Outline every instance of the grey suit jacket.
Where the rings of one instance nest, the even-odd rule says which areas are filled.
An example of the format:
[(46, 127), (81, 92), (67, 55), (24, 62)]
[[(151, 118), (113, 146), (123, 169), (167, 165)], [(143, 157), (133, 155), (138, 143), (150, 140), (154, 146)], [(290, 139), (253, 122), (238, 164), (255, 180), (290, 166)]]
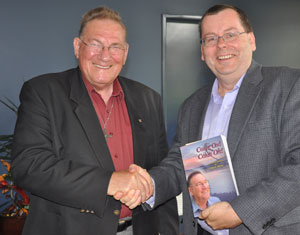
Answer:
[[(23, 86), (20, 97), (21, 101), (14, 137), (12, 171), (15, 180), (18, 185), (31, 193), (31, 199), (29, 212), (23, 233), (25, 235), (88, 235), (109, 235), (116, 234), (121, 204), (106, 193), (111, 175), (115, 169), (98, 118), (81, 77), (78, 67), (61, 73), (47, 74), (27, 81)], [(137, 82), (124, 78), (118, 77), (123, 89), (132, 129), (134, 159), (135, 163), (147, 169), (157, 165), (167, 154), (168, 148), (164, 124), (163, 114), (160, 96), (153, 90)], [(153, 235), (158, 233), (172, 235), (178, 232), (178, 220), (176, 202), (174, 198), (152, 212), (145, 212), (139, 207), (133, 211), (133, 225), (134, 233), (138, 235)]]
[[(300, 234), (300, 91), (300, 70), (284, 67), (263, 67), (253, 61), (245, 76), (237, 97), (230, 120), (227, 139), (240, 195), (230, 203), (243, 222), (240, 226), (230, 230), (230, 235), (262, 234), (266, 235)], [(183, 223), (185, 235), (195, 235), (197, 231), (197, 222), (193, 217), (192, 210), (183, 169), (179, 147), (187, 143), (201, 139), (205, 114), (211, 94), (211, 85), (198, 90), (183, 103), (179, 111), (177, 131), (173, 145), (167, 157), (160, 166), (149, 171), (156, 182), (156, 205), (182, 191), (184, 200)]]

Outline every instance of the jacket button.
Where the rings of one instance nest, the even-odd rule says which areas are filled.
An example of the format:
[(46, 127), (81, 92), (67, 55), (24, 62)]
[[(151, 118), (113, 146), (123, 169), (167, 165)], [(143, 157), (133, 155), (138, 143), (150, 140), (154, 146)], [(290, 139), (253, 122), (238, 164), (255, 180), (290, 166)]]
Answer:
[(267, 224), (264, 224), (262, 228), (265, 230), (268, 226)]
[(263, 229), (266, 229), (275, 223), (276, 219), (274, 218), (272, 218), (272, 219), (263, 225)]
[(193, 221), (193, 227), (195, 227), (195, 221)]
[(114, 210), (113, 213), (117, 216), (121, 215), (120, 214), (120, 210)]

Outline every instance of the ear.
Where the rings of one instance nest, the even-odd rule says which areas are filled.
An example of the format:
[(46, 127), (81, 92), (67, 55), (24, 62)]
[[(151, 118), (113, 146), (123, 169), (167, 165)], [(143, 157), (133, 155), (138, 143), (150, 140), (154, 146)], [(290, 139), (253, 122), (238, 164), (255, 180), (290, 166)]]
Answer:
[(81, 40), (77, 37), (75, 37), (73, 41), (73, 45), (75, 57), (78, 59), (79, 57), (80, 41)]
[(193, 193), (191, 187), (188, 187), (188, 190), (191, 196), (193, 196)]
[(130, 44), (126, 43), (126, 47), (123, 59), (123, 67), (125, 65), (127, 58), (129, 49), (129, 45)]
[(256, 44), (255, 37), (253, 32), (250, 32), (249, 34), (249, 38), (252, 49), (252, 51), (255, 51), (256, 49)]
[(205, 61), (204, 52), (203, 54), (204, 48), (202, 43), (201, 45), (201, 60), (204, 61)]

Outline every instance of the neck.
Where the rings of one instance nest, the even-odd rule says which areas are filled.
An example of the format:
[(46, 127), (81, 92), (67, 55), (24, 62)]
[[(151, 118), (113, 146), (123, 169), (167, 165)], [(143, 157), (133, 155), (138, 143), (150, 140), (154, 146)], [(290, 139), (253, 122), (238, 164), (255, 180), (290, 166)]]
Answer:
[(240, 79), (246, 72), (249, 68), (251, 64), (252, 59), (250, 59), (247, 64), (242, 65), (239, 71), (226, 75), (219, 75), (221, 76), (217, 77), (218, 81), (218, 92), (221, 97), (224, 98), (225, 94), (228, 92), (232, 91), (234, 87), (238, 82)]
[(202, 210), (206, 209), (208, 206), (207, 200), (195, 200), (195, 201), (200, 208)]
[(239, 81), (240, 77), (239, 78), (231, 79), (232, 80), (225, 79), (227, 80), (219, 79), (218, 77), (218, 92), (221, 97), (224, 98), (225, 94), (228, 92), (232, 91), (234, 87), (237, 83)]
[(108, 101), (112, 95), (113, 89), (113, 84), (110, 85), (110, 86), (99, 89), (96, 89), (95, 87), (96, 92), (101, 96), (105, 104), (107, 105)]
[(236, 83), (232, 84), (220, 84), (220, 81), (218, 87), (218, 92), (221, 97), (224, 98), (224, 97), (226, 93), (231, 91), (234, 87)]

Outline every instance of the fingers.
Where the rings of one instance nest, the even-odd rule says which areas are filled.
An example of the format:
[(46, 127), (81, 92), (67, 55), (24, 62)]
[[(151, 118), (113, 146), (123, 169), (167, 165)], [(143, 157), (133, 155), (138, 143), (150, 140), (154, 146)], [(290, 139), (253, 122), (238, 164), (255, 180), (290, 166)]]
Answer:
[(199, 218), (202, 219), (206, 219), (208, 217), (209, 213), (209, 208), (208, 208), (204, 210), (200, 213)]
[[(131, 164), (129, 167), (129, 171), (132, 173), (138, 173), (138, 175), (136, 175), (139, 179), (141, 183), (142, 183), (145, 190), (145, 198), (147, 199), (151, 196), (152, 196), (154, 190), (152, 181), (151, 177), (147, 171), (139, 166), (134, 164)], [(144, 199), (143, 202), (145, 201)]]
[(124, 195), (124, 193), (119, 191), (117, 192), (112, 196), (117, 200), (120, 200)]
[(135, 164), (131, 164), (129, 167), (129, 172), (135, 175), (137, 182), (138, 189), (141, 190), (142, 197), (142, 201), (144, 202), (152, 195), (154, 190), (153, 188), (153, 184), (150, 176), (146, 170)]
[(137, 190), (132, 189), (125, 195), (119, 200), (131, 209), (133, 209), (141, 204), (142, 200), (141, 199), (141, 192), (138, 190)]
[(201, 214), (199, 217), (200, 219), (204, 219), (208, 225), (214, 229), (215, 230), (219, 230), (223, 229), (234, 228), (242, 223), (242, 221), (236, 213), (228, 202), (217, 202), (201, 212)]
[(146, 180), (147, 186), (148, 191), (146, 193), (147, 199), (151, 196), (152, 196), (154, 190), (152, 181), (151, 177), (148, 172), (144, 169), (143, 168), (140, 172), (139, 170), (139, 175), (140, 175)]
[(153, 195), (154, 188), (151, 177), (147, 171), (139, 166), (134, 164), (131, 164), (128, 170), (117, 171), (112, 174), (108, 187), (107, 194), (113, 196), (116, 200), (120, 200), (120, 201), (128, 206), (133, 208), (137, 206), (146, 201), (149, 197)]
[(142, 168), (135, 164), (131, 164), (129, 167), (129, 172), (133, 173), (138, 172), (141, 168), (142, 170)]
[(138, 173), (134, 173), (137, 175), (135, 175), (137, 182), (138, 189), (139, 189), (141, 193), (142, 199), (143, 202), (147, 200), (149, 196), (151, 190), (151, 186), (144, 176)]

